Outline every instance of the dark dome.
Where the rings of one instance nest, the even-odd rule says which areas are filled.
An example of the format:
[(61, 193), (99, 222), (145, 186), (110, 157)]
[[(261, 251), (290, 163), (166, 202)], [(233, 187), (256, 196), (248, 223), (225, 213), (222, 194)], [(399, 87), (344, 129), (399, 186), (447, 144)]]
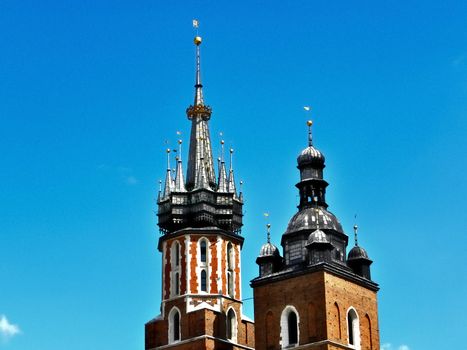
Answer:
[(314, 243), (330, 243), (326, 235), (322, 230), (318, 229), (314, 231), (308, 236), (307, 243), (307, 245), (310, 245)]
[(297, 162), (299, 167), (307, 165), (311, 165), (315, 164), (320, 165), (324, 165), (325, 159), (324, 155), (318, 150), (312, 146), (309, 146), (303, 150), (300, 154), (297, 159)]
[(274, 245), (272, 243), (268, 242), (269, 243), (265, 243), (261, 248), (260, 252), (259, 257), (266, 257), (271, 256), (276, 257), (280, 256), (280, 254), (278, 248)]
[[(309, 207), (301, 210), (294, 215), (290, 220), (285, 234), (296, 232), (303, 230), (316, 230), (318, 227), (316, 217), (316, 208)], [(319, 229), (327, 229), (334, 230), (338, 232), (343, 233), (342, 227), (337, 218), (331, 213), (324, 208), (320, 207), (318, 210), (319, 213), (318, 218), (319, 225)]]
[(363, 259), (369, 259), (368, 255), (365, 249), (359, 246), (355, 246), (349, 251), (348, 256), (348, 260)]

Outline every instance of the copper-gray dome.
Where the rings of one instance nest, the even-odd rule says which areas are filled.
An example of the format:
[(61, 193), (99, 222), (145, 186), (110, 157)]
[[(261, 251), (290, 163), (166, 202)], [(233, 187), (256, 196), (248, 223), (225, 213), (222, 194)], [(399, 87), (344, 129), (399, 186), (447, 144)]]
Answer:
[[(290, 220), (285, 234), (293, 233), (304, 230), (315, 230), (318, 228), (316, 216), (316, 208), (309, 207), (301, 210), (294, 215)], [(318, 217), (319, 229), (328, 229), (336, 231), (342, 233), (344, 233), (341, 225), (337, 218), (331, 213), (322, 207), (319, 207), (318, 212)]]
[(280, 254), (278, 248), (273, 244), (269, 242), (267, 243), (265, 243), (261, 248), (260, 252), (259, 257), (276, 256), (280, 256)]
[(369, 259), (368, 255), (365, 249), (359, 246), (354, 246), (350, 251), (348, 254), (348, 260), (363, 259)]
[(310, 145), (302, 151), (299, 155), (297, 159), (297, 162), (299, 167), (307, 165), (311, 165), (315, 164), (324, 165), (325, 159), (324, 155), (321, 152), (311, 145)]

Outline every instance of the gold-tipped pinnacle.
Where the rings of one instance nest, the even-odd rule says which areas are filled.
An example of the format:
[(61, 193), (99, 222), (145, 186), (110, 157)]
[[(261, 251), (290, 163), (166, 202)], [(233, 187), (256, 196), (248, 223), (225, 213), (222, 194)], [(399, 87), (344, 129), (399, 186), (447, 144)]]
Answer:
[(312, 120), (308, 120), (307, 122), (307, 126), (310, 126), (308, 127), (312, 126), (313, 122)]
[(201, 44), (202, 40), (203, 39), (199, 36), (196, 36), (194, 39), (194, 41), (195, 45), (199, 46)]

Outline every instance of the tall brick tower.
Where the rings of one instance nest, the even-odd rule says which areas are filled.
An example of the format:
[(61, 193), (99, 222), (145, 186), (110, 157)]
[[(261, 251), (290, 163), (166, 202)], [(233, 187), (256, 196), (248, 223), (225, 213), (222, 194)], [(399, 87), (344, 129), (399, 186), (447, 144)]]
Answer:
[(324, 155), (313, 146), (311, 130), (312, 121), (308, 121), (309, 135), (308, 147), (301, 152), (297, 160), (300, 173), (300, 180), (297, 185), (300, 195), (298, 211), (291, 219), (281, 241), (284, 254), (282, 258), (277, 247), (268, 241), (261, 249), (257, 262), (260, 268), (259, 276), (251, 282), (254, 292), (254, 307), (256, 334), (255, 341), (256, 350), (268, 350), (298, 347), (302, 349), (336, 349), (379, 350), (379, 338), (377, 300), (378, 285), (370, 279), (370, 260), (366, 252), (357, 242), (357, 227), (355, 226), (355, 245), (346, 257), (348, 238), (338, 220), (327, 208), (325, 194), (328, 183), (323, 179)]
[(157, 248), (162, 254), (162, 291), (161, 314), (145, 325), (145, 349), (254, 349), (254, 323), (242, 314), (240, 257), (244, 239), (241, 235), (243, 198), (242, 193), (237, 191), (232, 166), (232, 148), (230, 152), (230, 170), (227, 172), (223, 155), (218, 161), (218, 175), (216, 179), (208, 122), (211, 116), (211, 108), (204, 103), (200, 69), (200, 50), (201, 38), (197, 36), (194, 41), (196, 46), (196, 77), (194, 102), (186, 111), (188, 118), (192, 122), (186, 183), (183, 176), (183, 172), (180, 140), (175, 175), (173, 176), (170, 165), (170, 150), (166, 150), (168, 163), (164, 189), (159, 191), (158, 204), (158, 223), (161, 234)]

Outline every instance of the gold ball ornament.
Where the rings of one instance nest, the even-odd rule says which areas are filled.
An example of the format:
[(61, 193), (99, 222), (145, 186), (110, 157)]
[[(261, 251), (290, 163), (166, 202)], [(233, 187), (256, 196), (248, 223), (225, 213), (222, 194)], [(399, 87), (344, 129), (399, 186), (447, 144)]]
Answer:
[(201, 44), (202, 40), (203, 39), (199, 36), (196, 36), (194, 39), (194, 41), (195, 45), (199, 46)]
[(312, 120), (308, 120), (307, 122), (307, 126), (312, 126), (313, 122)]

